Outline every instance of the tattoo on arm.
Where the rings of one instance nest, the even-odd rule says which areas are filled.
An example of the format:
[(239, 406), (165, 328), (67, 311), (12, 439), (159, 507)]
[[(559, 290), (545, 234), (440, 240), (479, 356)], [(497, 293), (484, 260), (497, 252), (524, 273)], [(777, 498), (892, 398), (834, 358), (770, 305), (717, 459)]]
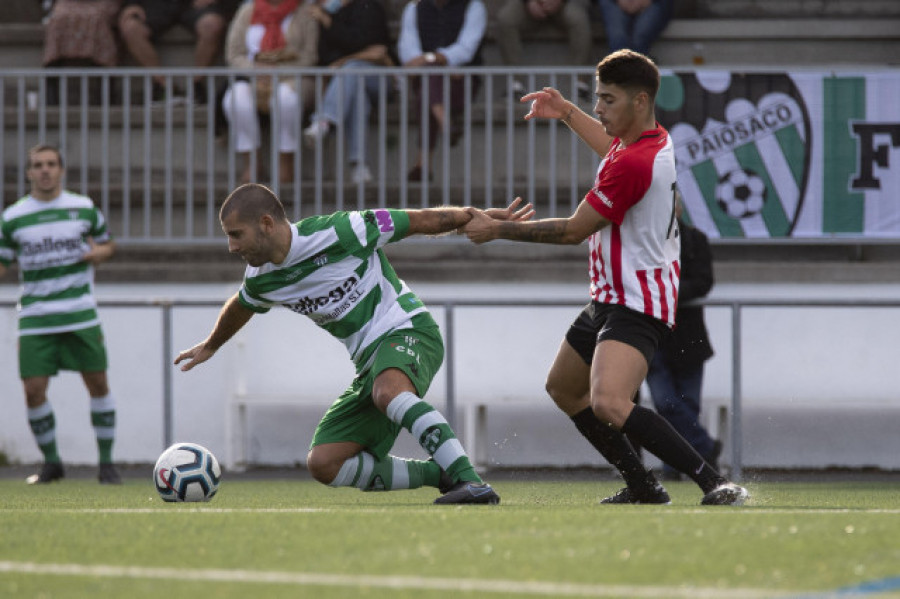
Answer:
[(545, 219), (537, 221), (522, 223), (502, 221), (495, 225), (499, 234), (498, 237), (511, 240), (552, 244), (563, 244), (577, 242), (582, 240), (573, 241), (567, 237), (567, 219)]
[(467, 223), (472, 218), (469, 214), (463, 211), (456, 209), (439, 209), (437, 213), (438, 222), (437, 223), (437, 233), (441, 233), (451, 231)]

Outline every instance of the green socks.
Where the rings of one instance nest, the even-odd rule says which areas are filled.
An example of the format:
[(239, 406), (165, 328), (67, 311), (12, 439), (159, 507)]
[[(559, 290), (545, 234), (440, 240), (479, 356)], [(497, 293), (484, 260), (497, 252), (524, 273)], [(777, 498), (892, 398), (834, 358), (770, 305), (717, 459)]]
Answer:
[(39, 448), (43, 454), (45, 463), (57, 463), (61, 461), (57, 450), (55, 430), (55, 419), (51, 404), (48, 401), (36, 408), (28, 408), (27, 415), (32, 432)]
[(91, 419), (97, 441), (99, 456), (99, 464), (112, 463), (112, 448), (115, 436), (115, 404), (114, 399), (111, 394), (103, 397), (91, 398)]
[(394, 422), (399, 424), (409, 431), (422, 447), (449, 476), (455, 482), (462, 481), (482, 483), (482, 480), (475, 471), (461, 444), (450, 427), (443, 415), (411, 392), (402, 392), (389, 403), (386, 412), (388, 417)]
[(388, 455), (384, 460), (378, 460), (370, 453), (363, 451), (345, 461), (338, 474), (329, 485), (335, 487), (356, 487), (363, 491), (383, 491), (419, 488), (423, 486), (437, 487), (440, 476), (439, 466), (435, 462), (404, 459)]

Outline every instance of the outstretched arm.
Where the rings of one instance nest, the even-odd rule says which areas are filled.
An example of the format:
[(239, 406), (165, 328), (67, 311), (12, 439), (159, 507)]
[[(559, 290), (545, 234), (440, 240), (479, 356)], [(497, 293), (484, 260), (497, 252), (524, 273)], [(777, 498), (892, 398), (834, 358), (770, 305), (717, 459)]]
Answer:
[(406, 210), (410, 220), (408, 232), (409, 236), (417, 234), (432, 235), (437, 235), (455, 230), (469, 221), (472, 217), (463, 207), (437, 207), (433, 208)]
[(586, 202), (582, 201), (574, 214), (565, 218), (552, 218), (533, 221), (503, 221), (492, 219), (488, 214), (471, 208), (472, 219), (462, 230), (472, 242), (479, 244), (496, 239), (504, 239), (536, 243), (577, 245), (610, 222)]
[[(472, 216), (471, 208), (451, 207), (439, 207), (435, 208), (407, 210), (410, 221), (408, 235), (422, 234), (429, 235), (436, 235), (453, 231), (458, 229), (470, 221)], [(522, 202), (521, 198), (517, 198), (506, 208), (493, 208), (485, 211), (488, 217), (502, 221), (511, 221), (528, 220), (533, 216), (534, 211), (530, 203), (521, 208), (517, 207)]]
[(254, 313), (240, 304), (237, 294), (234, 294), (223, 306), (213, 330), (206, 339), (190, 349), (182, 351), (173, 362), (177, 364), (185, 360), (189, 360), (181, 367), (181, 371), (187, 371), (211, 358), (219, 348), (237, 333), (250, 319)]
[(595, 152), (601, 156), (605, 156), (612, 141), (601, 122), (586, 113), (570, 101), (565, 99), (559, 91), (550, 87), (546, 87), (541, 90), (527, 94), (521, 98), (520, 102), (531, 102), (530, 112), (525, 115), (525, 121), (537, 118), (555, 119), (564, 123)]

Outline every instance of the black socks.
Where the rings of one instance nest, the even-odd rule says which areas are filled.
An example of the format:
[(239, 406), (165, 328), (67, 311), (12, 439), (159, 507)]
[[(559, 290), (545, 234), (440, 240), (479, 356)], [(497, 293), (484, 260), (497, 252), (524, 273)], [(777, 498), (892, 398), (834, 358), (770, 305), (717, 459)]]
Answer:
[(602, 422), (596, 417), (590, 407), (570, 417), (577, 428), (581, 433), (609, 463), (619, 470), (629, 488), (637, 490), (649, 487), (656, 487), (658, 483), (652, 473), (645, 468), (628, 439), (620, 432), (608, 424)]
[(671, 466), (687, 475), (695, 481), (706, 494), (726, 480), (710, 466), (703, 459), (686, 440), (684, 440), (664, 418), (655, 412), (641, 406), (635, 406), (622, 428), (622, 432), (636, 439), (650, 452)]

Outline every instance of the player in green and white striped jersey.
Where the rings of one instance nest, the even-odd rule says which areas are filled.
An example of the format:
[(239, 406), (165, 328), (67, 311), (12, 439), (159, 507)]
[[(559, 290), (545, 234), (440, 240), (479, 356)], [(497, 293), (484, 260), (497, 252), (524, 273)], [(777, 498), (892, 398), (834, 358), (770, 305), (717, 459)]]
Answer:
[(19, 366), (25, 392), (30, 426), (45, 459), (41, 472), (28, 478), (29, 483), (44, 483), (63, 478), (64, 471), (56, 444), (54, 412), (47, 398), (49, 379), (61, 369), (80, 371), (91, 398), (91, 417), (98, 443), (100, 467), (98, 477), (101, 483), (121, 483), (111, 457), (115, 428), (115, 403), (107, 382), (107, 357), (93, 293), (93, 266), (113, 256), (114, 248), (104, 217), (89, 198), (62, 190), (63, 164), (58, 148), (40, 144), (30, 151), (27, 175), (30, 185), (30, 193), (5, 210), (0, 217), (0, 277), (13, 261), (18, 261), (22, 292), (19, 304)]
[[(241, 290), (226, 302), (210, 335), (191, 349), (181, 352), (175, 361), (186, 371), (207, 360), (255, 314), (279, 304), (307, 317), (344, 344), (356, 366), (357, 376), (341, 397), (336, 400), (317, 427), (306, 465), (316, 480), (332, 486), (353, 486), (365, 491), (436, 487), (443, 493), (434, 503), (499, 503), (499, 496), (479, 477), (447, 421), (439, 412), (422, 399), (443, 360), (444, 349), (439, 329), (423, 304), (396, 274), (381, 250), (387, 244), (415, 234), (437, 234), (453, 231), (472, 218), (463, 208), (440, 208), (416, 210), (366, 210), (306, 218), (293, 225), (287, 220), (282, 204), (272, 192), (259, 184), (247, 184), (236, 189), (224, 202), (219, 215), (231, 252), (239, 254), (248, 264)], [(426, 461), (406, 460), (387, 454), (402, 428), (410, 432), (433, 459)], [(491, 211), (495, 218), (526, 219), (533, 213), (529, 206), (518, 211), (516, 205)]]

